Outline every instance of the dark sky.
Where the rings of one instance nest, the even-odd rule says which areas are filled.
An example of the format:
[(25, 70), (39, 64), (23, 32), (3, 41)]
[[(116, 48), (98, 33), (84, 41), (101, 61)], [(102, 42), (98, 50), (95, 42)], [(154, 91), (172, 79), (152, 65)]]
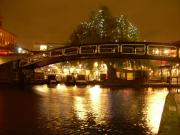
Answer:
[(133, 23), (139, 28), (141, 35), (142, 39), (148, 41), (155, 41), (170, 42), (180, 40), (180, 0), (0, 0), (0, 16), (3, 16), (3, 26), (11, 32), (15, 33), (17, 36), (18, 43), (24, 47), (32, 48), (33, 42), (39, 41), (54, 42), (58, 42), (62, 43), (66, 42), (70, 34), (76, 27), (81, 21), (87, 20), (92, 10), (96, 10), (102, 5), (107, 5), (114, 16), (119, 16), (122, 14), (126, 15), (132, 23)]

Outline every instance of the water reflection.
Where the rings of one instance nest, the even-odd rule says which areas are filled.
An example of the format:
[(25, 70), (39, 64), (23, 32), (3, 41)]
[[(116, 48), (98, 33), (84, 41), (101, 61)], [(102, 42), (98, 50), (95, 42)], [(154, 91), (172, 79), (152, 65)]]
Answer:
[(80, 120), (86, 120), (87, 110), (85, 106), (87, 104), (84, 104), (84, 101), (85, 99), (81, 97), (74, 97), (74, 106), (77, 116)]
[(103, 117), (103, 113), (101, 111), (102, 108), (101, 103), (103, 100), (107, 100), (105, 99), (101, 99), (104, 97), (101, 97), (102, 89), (97, 85), (93, 87), (90, 87), (88, 90), (90, 101), (90, 106), (93, 113), (94, 114), (96, 123), (100, 123), (100, 121)]
[[(88, 115), (92, 116), (96, 124), (101, 124), (105, 122), (104, 119), (108, 112), (108, 107), (109, 107), (107, 103), (108, 99), (106, 95), (104, 97), (102, 94), (103, 89), (101, 88), (99, 88), (101, 87), (97, 85), (95, 86), (89, 86), (85, 88), (87, 89), (74, 87), (73, 88), (74, 91), (72, 91), (74, 94), (74, 107), (76, 114), (78, 118), (78, 119), (86, 121), (88, 119)], [(83, 90), (84, 92), (84, 94), (78, 94), (79, 90), (80, 91)]]
[(38, 103), (39, 121), (47, 126), (42, 128), (47, 128), (50, 133), (60, 132), (65, 130), (68, 134), (77, 132), (81, 134), (89, 133), (94, 134), (156, 134), (158, 131), (165, 100), (168, 90), (166, 89), (154, 89), (150, 88), (146, 89), (116, 89), (102, 88), (98, 85), (94, 86), (89, 86), (82, 88), (75, 86), (67, 86), (59, 84), (52, 87), (45, 85), (35, 86), (34, 89), (35, 94), (42, 96), (40, 97)]
[(105, 124), (107, 120), (105, 116), (107, 116), (110, 109), (109, 106), (108, 102), (109, 102), (107, 94), (108, 93), (104, 94), (103, 95), (103, 91), (106, 92), (107, 92), (107, 89), (103, 89), (99, 87), (101, 86), (95, 85), (94, 87), (90, 87), (88, 90), (90, 101), (90, 107), (92, 112), (93, 112), (95, 119), (96, 123), (99, 124)]
[(147, 112), (147, 119), (146, 119), (148, 126), (153, 134), (157, 134), (158, 132), (160, 123), (163, 110), (164, 106), (165, 99), (168, 93), (168, 90), (165, 88), (158, 91), (157, 90), (155, 91), (151, 88), (150, 88), (147, 90), (148, 96), (146, 96), (146, 106), (147, 106), (144, 110), (145, 115)]
[(34, 86), (34, 90), (35, 88), (36, 92), (41, 93), (41, 94), (46, 93), (46, 94), (49, 93), (49, 89), (46, 84), (44, 85), (40, 85)]

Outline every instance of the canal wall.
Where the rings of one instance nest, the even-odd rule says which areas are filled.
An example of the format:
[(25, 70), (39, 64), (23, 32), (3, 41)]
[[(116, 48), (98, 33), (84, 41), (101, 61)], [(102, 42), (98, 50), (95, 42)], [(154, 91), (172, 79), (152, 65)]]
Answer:
[(180, 135), (180, 117), (178, 113), (177, 106), (175, 98), (174, 99), (175, 94), (171, 93), (169, 93), (166, 98), (166, 99), (163, 112), (161, 120), (161, 122), (159, 130), (158, 135)]
[(11, 54), (7, 55), (0, 55), (0, 64), (4, 64), (9, 62), (18, 60), (19, 59), (25, 58), (29, 55), (25, 54)]
[(0, 65), (0, 83), (12, 83), (17, 81), (18, 79), (17, 65), (17, 61), (13, 61), (3, 64)]
[(20, 60), (18, 58), (17, 60), (11, 61), (5, 63), (0, 65), (0, 83), (20, 84), (27, 84), (27, 83), (29, 84), (33, 82), (34, 80), (34, 69), (22, 69), (19, 65)]

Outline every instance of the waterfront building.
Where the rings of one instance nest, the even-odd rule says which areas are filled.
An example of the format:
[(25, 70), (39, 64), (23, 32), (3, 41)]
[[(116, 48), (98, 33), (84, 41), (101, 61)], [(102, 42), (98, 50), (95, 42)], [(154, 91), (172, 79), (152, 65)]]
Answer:
[(0, 17), (0, 47), (14, 46), (16, 43), (16, 37), (13, 33), (9, 32), (5, 29), (2, 27), (2, 20)]

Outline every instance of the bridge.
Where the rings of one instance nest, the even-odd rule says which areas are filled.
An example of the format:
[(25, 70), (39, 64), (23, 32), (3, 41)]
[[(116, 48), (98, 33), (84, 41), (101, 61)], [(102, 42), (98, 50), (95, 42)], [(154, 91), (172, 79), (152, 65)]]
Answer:
[(30, 68), (32, 69), (44, 66), (51, 64), (60, 62), (77, 60), (86, 59), (109, 59), (113, 58), (126, 59), (141, 59), (160, 60), (176, 62), (180, 62), (180, 46), (171, 43), (151, 42), (120, 42), (116, 43), (112, 42), (114, 43), (93, 44), (87, 44), (79, 45), (67, 46), (43, 52), (32, 56), (25, 59), (21, 59), (20, 63), (20, 67), (23, 68)]
[[(3, 74), (6, 69), (10, 70), (13, 75), (11, 75), (11, 79), (9, 82), (13, 80), (18, 81), (25, 80), (29, 81), (29, 79), (33, 78), (34, 74), (34, 69), (55, 63), (69, 61), (73, 61), (87, 59), (93, 59), (110, 60), (114, 58), (123, 59), (142, 59), (153, 60), (168, 61), (178, 63), (180, 62), (180, 46), (178, 46), (178, 44), (169, 43), (153, 42), (120, 42), (116, 43), (112, 42), (114, 43), (92, 44), (86, 44), (80, 45), (66, 46), (47, 51), (33, 55), (32, 55), (28, 57), (19, 59), (18, 61), (14, 61), (11, 65), (11, 67), (9, 66), (2, 66), (0, 67), (0, 73), (1, 71)], [(5, 72), (8, 74), (9, 72), (10, 71)], [(0, 78), (0, 81), (4, 80)], [(7, 74), (7, 76), (8, 80), (9, 78)]]

